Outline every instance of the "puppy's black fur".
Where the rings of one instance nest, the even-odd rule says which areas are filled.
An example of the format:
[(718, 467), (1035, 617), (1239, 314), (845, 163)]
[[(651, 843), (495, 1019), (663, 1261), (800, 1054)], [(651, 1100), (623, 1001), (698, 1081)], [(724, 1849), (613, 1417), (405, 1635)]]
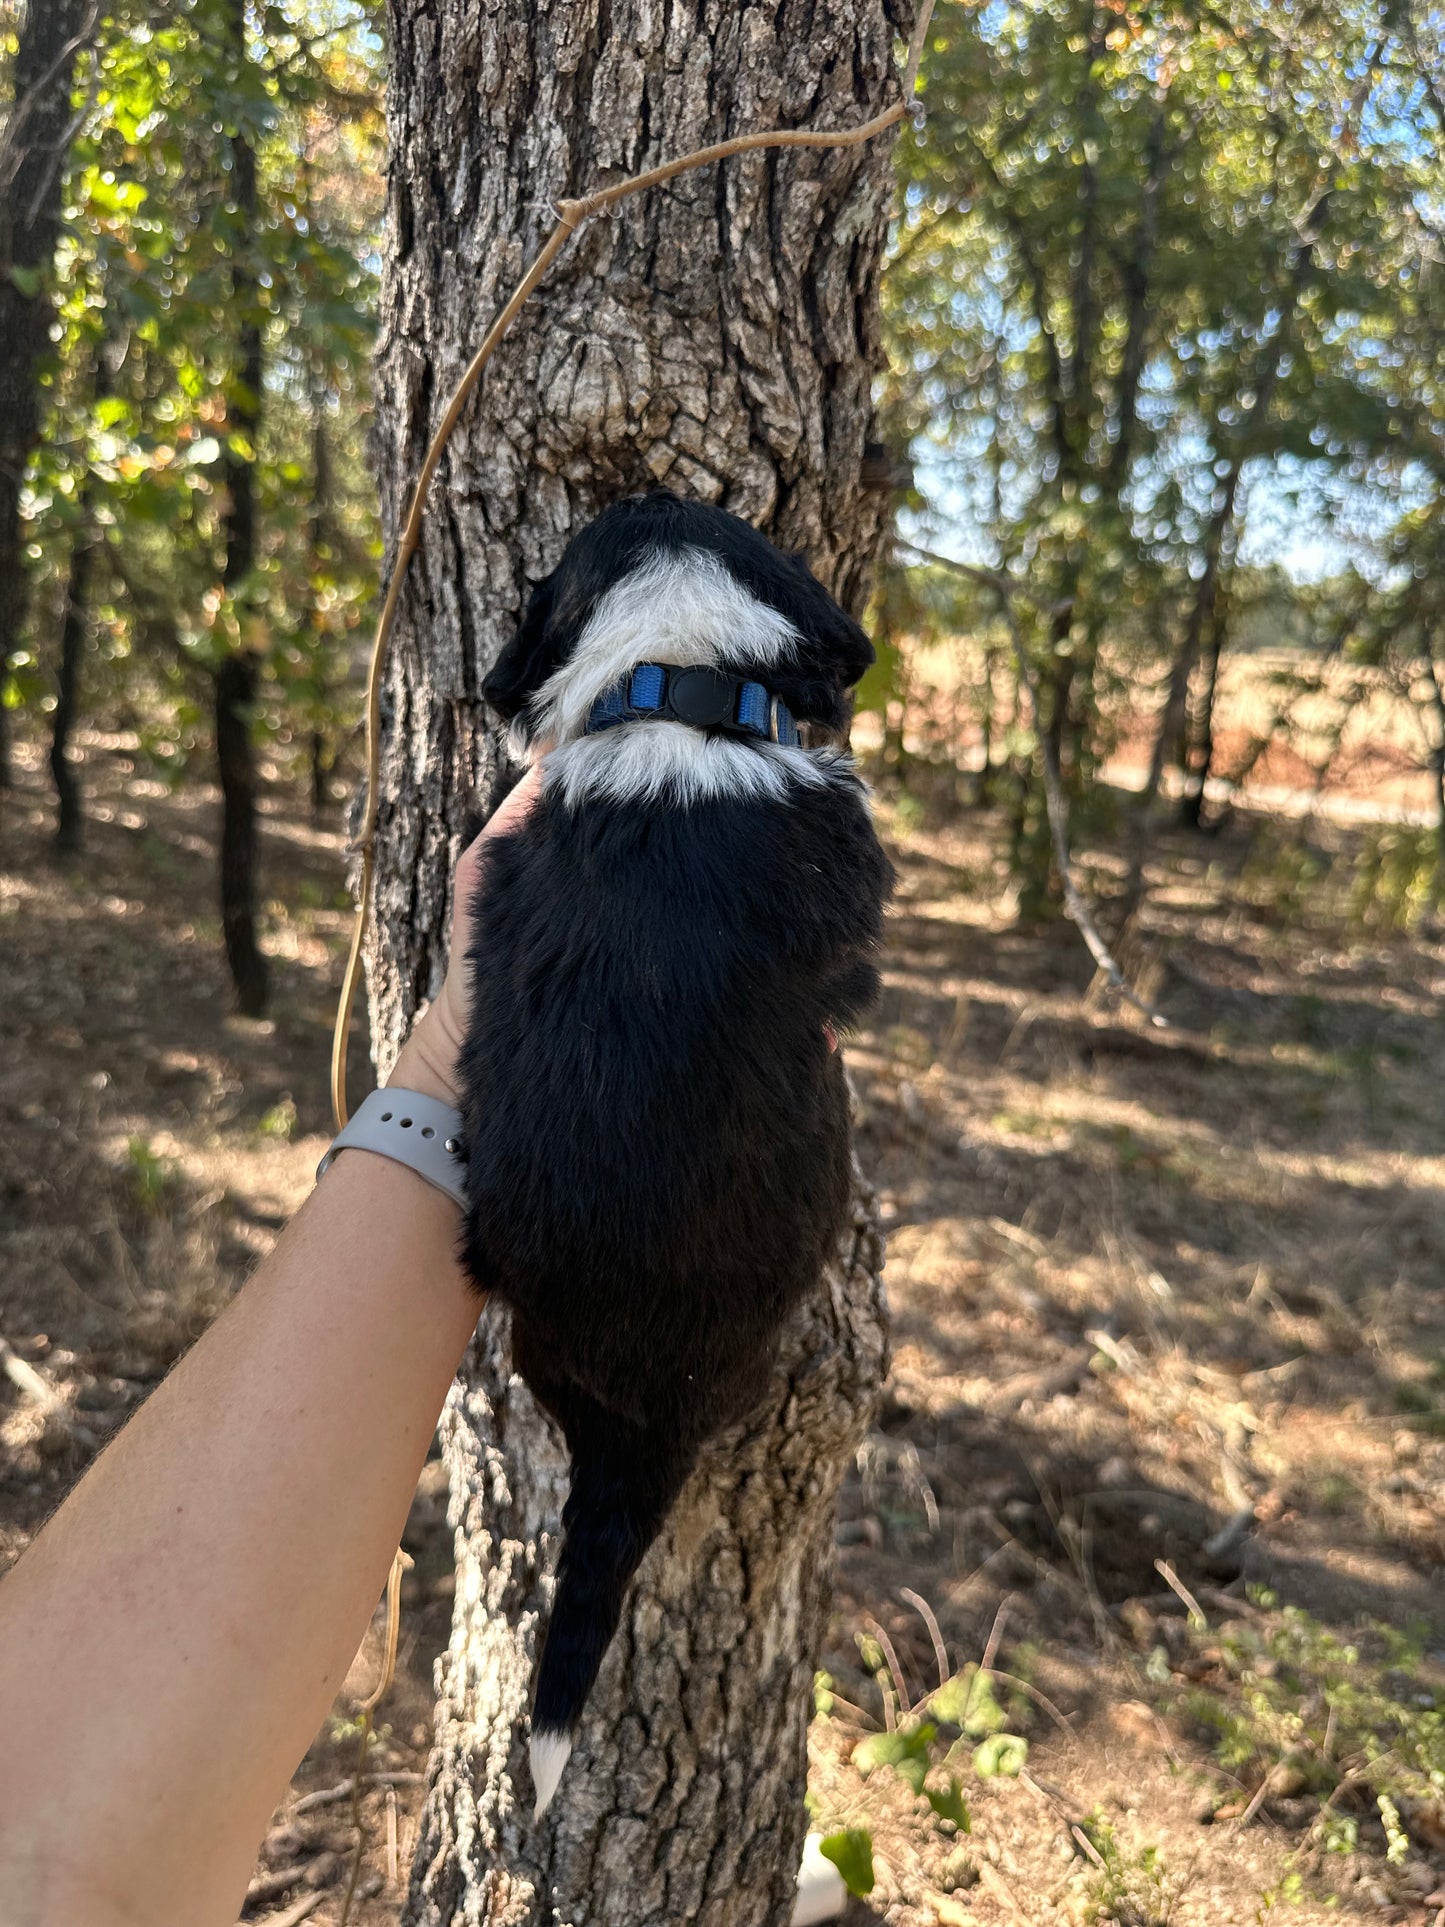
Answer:
[[(842, 761), (814, 756), (812, 780), (800, 780), (787, 752), (777, 795), (711, 794), (664, 800), (573, 797), (551, 782), (519, 828), (487, 844), (470, 957), (475, 993), (461, 1066), (470, 1198), (465, 1254), (473, 1279), (511, 1306), (516, 1365), (564, 1430), (573, 1461), (562, 1558), (534, 1705), (534, 1771), (544, 1805), (555, 1773), (536, 1773), (538, 1739), (572, 1732), (619, 1620), (627, 1585), (711, 1434), (748, 1413), (765, 1391), (782, 1322), (816, 1277), (844, 1224), (849, 1186), (846, 1086), (825, 1027), (848, 1026), (872, 999), (890, 874), (861, 788)], [(510, 719), (575, 657), (598, 599), (652, 556), (705, 549), (755, 598), (789, 618), (798, 640), (767, 670), (720, 657), (718, 666), (764, 680), (803, 719), (835, 731), (847, 720), (846, 691), (872, 656), (866, 638), (799, 562), (725, 513), (657, 495), (617, 504), (575, 539), (486, 686), (489, 698)], [(648, 634), (637, 634), (635, 661), (653, 660)], [(658, 729), (639, 720), (608, 735)]]

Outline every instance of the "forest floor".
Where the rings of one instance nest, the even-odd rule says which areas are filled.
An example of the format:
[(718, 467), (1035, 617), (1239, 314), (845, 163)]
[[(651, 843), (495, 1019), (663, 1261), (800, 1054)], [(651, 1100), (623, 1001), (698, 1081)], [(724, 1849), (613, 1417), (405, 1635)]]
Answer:
[[(838, 1598), (811, 1751), (818, 1826), (870, 1835), (876, 1884), (857, 1921), (1225, 1927), (1267, 1919), (1445, 1922), (1445, 930), (1368, 935), (1345, 920), (1346, 831), (1239, 822), (1214, 839), (1165, 838), (1130, 968), (1170, 1022), (1156, 1030), (1091, 995), (1089, 958), (1069, 925), (1020, 926), (1000, 861), (997, 817), (932, 809), (925, 794), (880, 805), (901, 875), (881, 1010), (849, 1054), (861, 1097), (860, 1150), (888, 1226), (894, 1363), (882, 1411), (840, 1509)], [(269, 786), (263, 844), (273, 1012), (259, 1023), (229, 1015), (214, 902), (215, 792), (151, 781), (131, 738), (90, 735), (84, 749), (92, 820), (84, 858), (54, 862), (40, 756), (30, 749), (0, 824), (0, 1336), (54, 1388), (50, 1408), (0, 1377), (0, 1569), (16, 1556), (86, 1461), (225, 1301), (305, 1195), (327, 1135), (326, 1044), (347, 920), (340, 841), (282, 782)], [(399, 1676), (380, 1712), (355, 1922), (396, 1920), (430, 1737), (431, 1673), (450, 1620), (450, 1534), (435, 1460), (412, 1508)], [(273, 1822), (246, 1917), (338, 1921), (351, 1850), (355, 1704), (376, 1675), (375, 1632)], [(928, 1707), (941, 1675), (962, 1686)]]

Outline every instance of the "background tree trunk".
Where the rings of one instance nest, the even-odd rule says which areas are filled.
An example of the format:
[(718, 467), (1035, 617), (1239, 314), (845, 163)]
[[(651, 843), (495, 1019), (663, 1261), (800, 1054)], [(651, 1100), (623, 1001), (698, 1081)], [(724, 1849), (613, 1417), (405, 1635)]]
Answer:
[[(249, 131), (240, 125), (227, 136), (231, 162), (230, 195), (235, 204), (236, 232), (230, 271), (232, 306), (237, 319), (236, 367), (227, 389), (227, 429), (242, 445), (228, 444), (221, 463), (225, 494), (222, 585), (232, 595), (241, 590), (242, 643), (220, 663), (213, 677), (214, 722), (222, 811), (219, 889), (224, 946), (240, 1013), (259, 1017), (268, 1001), (268, 969), (257, 939), (256, 912), (259, 829), (257, 806), (258, 779), (252, 725), (258, 678), (257, 658), (249, 647), (245, 584), (257, 561), (256, 463), (263, 380), (263, 337), (255, 271), (250, 256), (258, 226), (257, 154)], [(247, 60), (245, 0), (230, 0), (225, 16), (229, 57), (238, 73)]]
[[(509, 776), (500, 734), (476, 691), (515, 623), (527, 586), (555, 565), (570, 535), (610, 499), (657, 482), (738, 511), (808, 559), (851, 609), (863, 604), (888, 498), (861, 482), (880, 347), (876, 294), (892, 184), (886, 139), (863, 150), (755, 156), (681, 179), (586, 230), (525, 313), (454, 436), (404, 595), (386, 682), (375, 923), (367, 954), (375, 1052), (384, 1064), (442, 965), (451, 864), (470, 812), (493, 804)], [(565, 1473), (559, 1442), (511, 1371), (505, 1320), (489, 1313), (443, 1419), (458, 1549), (457, 1613), (442, 1671), (438, 1734), (407, 1919), (421, 1921), (759, 1924), (787, 1919), (801, 1841), (809, 1684), (825, 1621), (834, 1493), (875, 1400), (884, 1362), (878, 1246), (867, 1192), (859, 1185), (853, 1234), (790, 1331), (767, 1408), (704, 1462), (638, 1580), (552, 1815), (534, 1829), (524, 1744), (536, 1636), (546, 1608)], [(376, 444), (390, 538), (444, 396), (543, 233), (552, 201), (733, 132), (782, 124), (854, 125), (891, 97), (892, 30), (882, 0), (665, 11), (636, 0), (500, 0), (482, 16), (463, 0), (392, 0), (390, 227), (378, 361)]]
[[(56, 675), (56, 700), (52, 721), (49, 763), (57, 799), (56, 848), (61, 855), (78, 854), (83, 844), (85, 811), (83, 791), (70, 754), (70, 742), (80, 711), (83, 662), (91, 623), (90, 595), (96, 562), (105, 542), (95, 516), (96, 472), (87, 452), (77, 492), (75, 530), (69, 562)], [(114, 389), (113, 341), (107, 317), (95, 348), (91, 381), (92, 401), (98, 403), (110, 395)], [(109, 288), (102, 280), (102, 301), (108, 300)]]
[(70, 555), (56, 675), (56, 705), (53, 713), (49, 761), (57, 799), (55, 846), (60, 855), (76, 855), (83, 845), (84, 798), (70, 753), (70, 740), (79, 711), (81, 671), (90, 616), (90, 584), (99, 537), (92, 520), (92, 475), (88, 468), (80, 484), (77, 528)]
[(317, 577), (335, 567), (336, 538), (333, 526), (332, 462), (326, 428), (324, 395), (319, 370), (312, 369), (312, 500), (309, 518), (309, 555), (308, 580), (303, 602), (303, 616), (309, 629), (315, 718), (309, 740), (309, 772), (312, 815), (320, 819), (330, 801), (331, 777), (336, 753), (322, 719), (327, 696), (326, 681), (327, 651), (316, 591)]
[(49, 279), (60, 223), (62, 189), (71, 130), (71, 92), (76, 55), (99, 15), (94, 0), (29, 0), (14, 65), (14, 95), (0, 139), (0, 405), (0, 790), (10, 780), (10, 728), (5, 696), (11, 662), (18, 649), (26, 605), (25, 540), (19, 503), (26, 469), (41, 431), (40, 371), (47, 353), (53, 308)]

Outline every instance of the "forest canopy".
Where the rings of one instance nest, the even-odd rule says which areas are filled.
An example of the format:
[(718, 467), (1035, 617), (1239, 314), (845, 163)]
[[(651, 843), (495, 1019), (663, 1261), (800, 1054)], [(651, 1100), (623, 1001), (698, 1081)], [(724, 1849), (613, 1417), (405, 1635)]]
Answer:
[[(1035, 724), (1048, 736), (1075, 814), (1098, 806), (1100, 776), (1128, 749), (1136, 816), (1174, 804), (1204, 822), (1275, 741), (1295, 741), (1309, 769), (1328, 767), (1369, 695), (1387, 688), (1415, 719), (1413, 757), (1445, 797), (1445, 239), (1445, 12), (1423, 0), (1397, 4), (1137, 6), (1118, 0), (945, 1), (929, 33), (917, 120), (899, 146), (878, 431), (897, 524), (874, 611), (883, 659), (862, 692), (890, 762), (943, 761), (1012, 813), (1012, 859), (1034, 910), (1054, 896)], [(318, 809), (358, 724), (360, 661), (381, 559), (365, 432), (384, 190), (385, 16), (370, 0), (183, 0), (169, 7), (58, 0), (50, 19), (69, 72), (49, 144), (26, 147), (56, 73), (36, 59), (37, 9), (0, 9), (7, 119), (0, 177), (29, 182), (0, 223), (0, 274), (9, 308), (41, 324), (29, 370), (11, 367), (0, 406), (17, 481), (15, 541), (0, 544), (0, 695), (8, 725), (53, 734), (63, 842), (78, 843), (84, 803), (69, 773), (69, 736), (79, 717), (131, 724), (156, 775), (172, 785), (219, 762), (229, 821), (226, 943), (243, 1004), (265, 999), (254, 934), (255, 749), (307, 769)], [(1252, 739), (1217, 742), (1216, 698), (1232, 652), (1286, 647)], [(943, 638), (960, 650), (948, 717), (926, 699), (919, 654)], [(1418, 839), (1418, 895), (1438, 893), (1445, 831)], [(1019, 698), (1017, 644), (1038, 681), (1039, 717)], [(27, 231), (48, 192), (55, 217), (40, 235)], [(970, 577), (925, 558), (937, 552), (984, 572)]]

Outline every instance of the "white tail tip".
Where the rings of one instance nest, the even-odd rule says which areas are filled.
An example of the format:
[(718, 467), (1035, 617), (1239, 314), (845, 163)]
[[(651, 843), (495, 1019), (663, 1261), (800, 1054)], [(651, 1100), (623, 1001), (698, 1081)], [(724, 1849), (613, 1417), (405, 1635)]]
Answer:
[(533, 1732), (530, 1742), (530, 1763), (536, 1797), (534, 1820), (540, 1820), (552, 1801), (572, 1749), (571, 1741), (564, 1732)]
[(837, 1869), (821, 1852), (821, 1835), (809, 1834), (805, 1841), (802, 1863), (798, 1877), (797, 1896), (789, 1927), (810, 1927), (840, 1918), (846, 1911), (848, 1903), (847, 1889)]

